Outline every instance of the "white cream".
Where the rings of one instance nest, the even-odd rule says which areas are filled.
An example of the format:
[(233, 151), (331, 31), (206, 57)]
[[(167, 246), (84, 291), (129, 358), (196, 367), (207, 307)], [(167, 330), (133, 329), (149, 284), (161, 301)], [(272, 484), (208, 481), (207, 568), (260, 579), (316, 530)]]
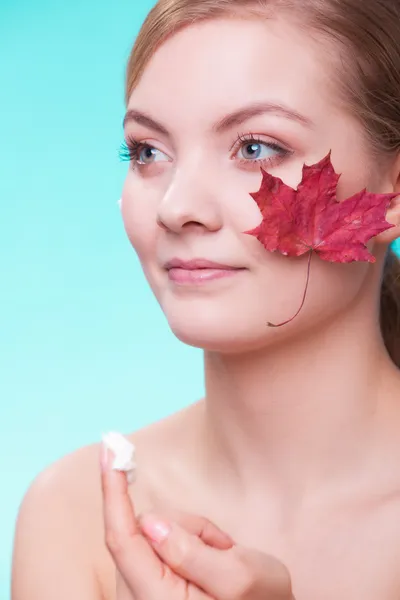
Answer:
[(102, 438), (103, 442), (107, 448), (113, 452), (114, 458), (112, 469), (125, 472), (127, 477), (128, 485), (134, 482), (136, 474), (136, 464), (134, 460), (135, 454), (135, 446), (130, 442), (121, 434), (117, 432), (110, 432), (103, 435)]

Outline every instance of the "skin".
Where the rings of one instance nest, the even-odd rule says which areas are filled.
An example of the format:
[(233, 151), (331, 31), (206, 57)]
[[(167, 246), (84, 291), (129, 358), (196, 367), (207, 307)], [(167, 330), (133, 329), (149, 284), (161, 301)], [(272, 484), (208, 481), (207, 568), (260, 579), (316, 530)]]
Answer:
[[(217, 20), (195, 25), (174, 35), (157, 50), (130, 99), (128, 109), (144, 112), (167, 128), (169, 136), (130, 119), (124, 133), (156, 148), (152, 163), (129, 168), (123, 190), (121, 209), (126, 230), (153, 291), (175, 335), (184, 342), (205, 349), (206, 398), (130, 436), (137, 448), (138, 480), (128, 492), (121, 476), (103, 470), (103, 495), (99, 483), (97, 444), (77, 451), (51, 466), (34, 481), (23, 502), (17, 524), (13, 566), (13, 600), (70, 600), (115, 600), (115, 565), (127, 581), (117, 600), (150, 600), (139, 589), (139, 566), (150, 549), (167, 571), (196, 590), (196, 577), (205, 577), (173, 561), (166, 546), (155, 548), (135, 514), (160, 514), (178, 534), (169, 542), (178, 546), (184, 534), (211, 553), (221, 530), (248, 559), (253, 584), (258, 575), (246, 549), (274, 559), (290, 573), (290, 583), (261, 597), (287, 600), (293, 591), (296, 600), (396, 600), (400, 593), (400, 440), (400, 375), (385, 352), (378, 326), (378, 302), (381, 272), (387, 245), (400, 234), (399, 201), (393, 200), (386, 219), (396, 226), (376, 238), (370, 246), (378, 262), (341, 265), (314, 260), (306, 303), (300, 315), (289, 325), (275, 330), (265, 326), (266, 320), (282, 321), (296, 312), (304, 287), (307, 258), (293, 259), (266, 252), (255, 238), (242, 234), (260, 223), (260, 213), (249, 193), (260, 188), (260, 163), (249, 163), (245, 144), (235, 144), (238, 134), (251, 132), (261, 140), (261, 157), (273, 159), (262, 166), (294, 188), (300, 182), (302, 163), (314, 164), (330, 151), (336, 172), (342, 173), (337, 194), (341, 201), (366, 186), (377, 192), (400, 191), (398, 159), (381, 169), (371, 160), (361, 125), (339, 104), (330, 71), (306, 33), (284, 21)], [(189, 259), (201, 257), (243, 268), (232, 276), (200, 286), (179, 286), (170, 279), (163, 265), (173, 257)], [(265, 113), (214, 134), (211, 125), (233, 111), (256, 101), (283, 103), (312, 122), (310, 127), (279, 114)], [(198, 515), (217, 527), (206, 544), (199, 538)], [(283, 156), (263, 144), (273, 141), (291, 152)], [(141, 554), (131, 547), (132, 537), (147, 549)], [(237, 595), (227, 597), (255, 600), (261, 595)], [(276, 563), (263, 570), (271, 580)], [(181, 599), (168, 591), (168, 600)], [(218, 573), (207, 583), (215, 585)], [(233, 553), (230, 545), (220, 552)]]

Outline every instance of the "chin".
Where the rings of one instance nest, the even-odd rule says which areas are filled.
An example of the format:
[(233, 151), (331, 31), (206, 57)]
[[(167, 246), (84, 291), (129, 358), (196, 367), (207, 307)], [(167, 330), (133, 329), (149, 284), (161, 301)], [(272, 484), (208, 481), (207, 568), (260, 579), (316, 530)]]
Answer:
[[(212, 352), (218, 352), (224, 354), (239, 354), (250, 353), (270, 349), (282, 344), (293, 343), (308, 333), (313, 332), (331, 320), (337, 312), (335, 309), (322, 311), (318, 319), (316, 315), (316, 307), (312, 305), (303, 308), (302, 312), (289, 324), (282, 327), (272, 328), (268, 326), (267, 315), (273, 312), (263, 302), (253, 301), (249, 298), (238, 303), (233, 300), (229, 303), (224, 300), (219, 301), (215, 299), (208, 301), (203, 298), (186, 302), (167, 301), (161, 305), (163, 311), (171, 330), (178, 339), (187, 345)], [(283, 320), (291, 307), (281, 311), (280, 318)]]
[(247, 344), (235, 336), (233, 332), (229, 334), (219, 328), (210, 329), (191, 326), (179, 326), (170, 323), (171, 330), (178, 339), (185, 344), (200, 349), (211, 352), (217, 352), (225, 354), (235, 354), (243, 352), (251, 348), (246, 348)]
[(186, 311), (182, 310), (170, 312), (164, 311), (170, 327), (175, 336), (185, 344), (211, 352), (218, 352), (226, 354), (237, 354), (256, 350), (268, 345), (268, 341), (275, 337), (264, 321), (256, 323), (254, 317), (250, 318), (245, 314), (236, 315), (226, 310), (226, 305), (223, 311), (210, 310)]

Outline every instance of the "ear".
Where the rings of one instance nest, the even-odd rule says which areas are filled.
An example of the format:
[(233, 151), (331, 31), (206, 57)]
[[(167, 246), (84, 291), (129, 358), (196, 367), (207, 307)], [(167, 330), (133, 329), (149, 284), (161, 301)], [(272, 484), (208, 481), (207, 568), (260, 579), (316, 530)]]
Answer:
[(400, 236), (400, 192), (399, 195), (391, 201), (389, 208), (387, 212), (386, 217), (387, 222), (394, 226), (376, 236), (376, 241), (382, 244), (389, 244), (395, 240)]
[(399, 155), (393, 165), (391, 173), (391, 190), (387, 193), (397, 192), (399, 195), (392, 200), (386, 214), (386, 221), (394, 226), (393, 227), (376, 236), (376, 242), (384, 244), (389, 244), (400, 237), (400, 154)]

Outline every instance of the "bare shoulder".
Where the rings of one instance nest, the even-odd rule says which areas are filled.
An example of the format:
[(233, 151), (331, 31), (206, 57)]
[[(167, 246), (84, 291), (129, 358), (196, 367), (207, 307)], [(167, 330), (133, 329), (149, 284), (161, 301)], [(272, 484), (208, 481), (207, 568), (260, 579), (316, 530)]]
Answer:
[[(19, 511), (15, 533), (12, 575), (12, 600), (47, 600), (56, 597), (62, 600), (73, 597), (91, 600), (99, 600), (101, 596), (94, 571), (91, 567), (87, 552), (91, 549), (92, 541), (90, 531), (90, 522), (96, 495), (92, 493), (94, 489), (96, 475), (91, 466), (95, 453), (95, 448), (90, 446), (72, 453), (51, 465), (36, 477), (24, 497)], [(85, 513), (89, 521), (85, 520)]]
[[(100, 444), (95, 443), (81, 448), (56, 461), (39, 474), (30, 486), (20, 506), (15, 533), (12, 576), (12, 600), (48, 600), (52, 599), (101, 600), (114, 597), (114, 567), (105, 546), (102, 513), (102, 499), (99, 466)], [(172, 456), (176, 445), (176, 428), (180, 429), (188, 411), (186, 409), (127, 436), (136, 446), (140, 475), (133, 488), (135, 510), (139, 512), (153, 506), (164, 486), (161, 477), (166, 454)]]

